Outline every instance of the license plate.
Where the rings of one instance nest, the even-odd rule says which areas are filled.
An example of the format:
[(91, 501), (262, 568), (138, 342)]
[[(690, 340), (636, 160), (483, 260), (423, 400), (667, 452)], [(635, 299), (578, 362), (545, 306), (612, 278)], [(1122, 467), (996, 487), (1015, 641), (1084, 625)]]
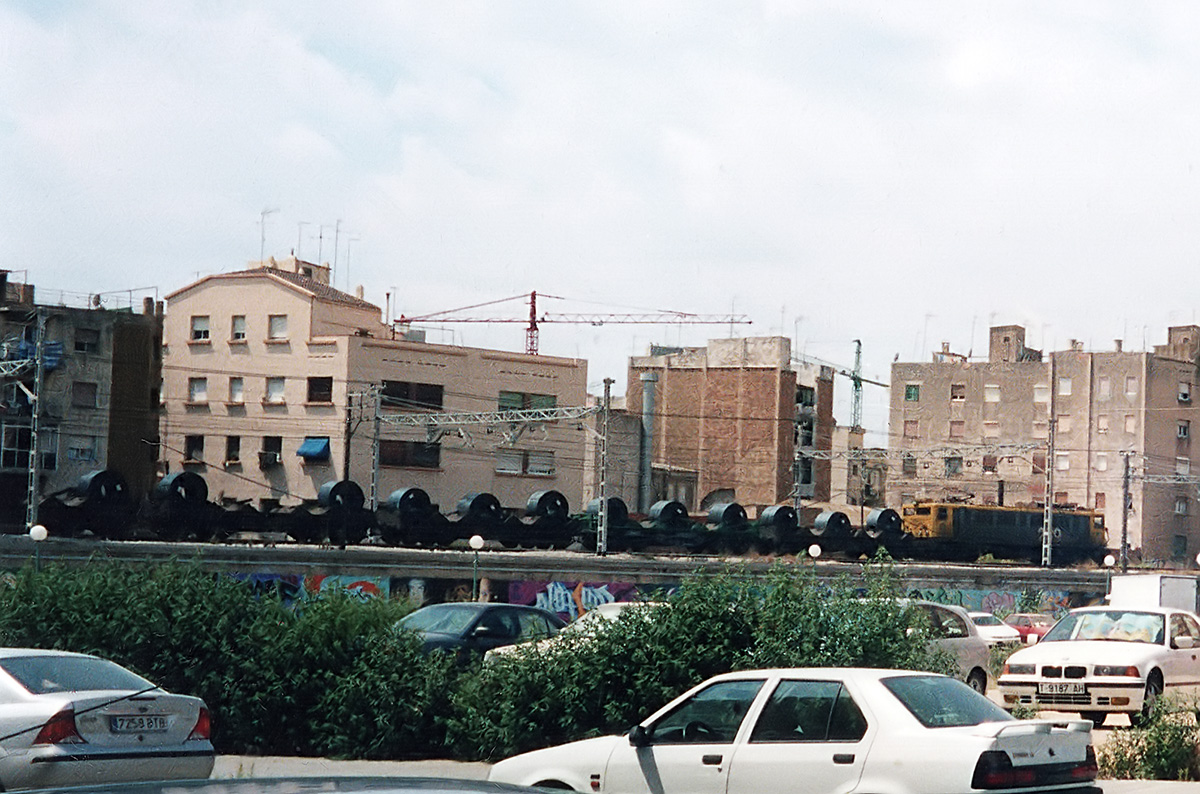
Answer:
[(1059, 694), (1068, 695), (1074, 695), (1085, 694), (1085, 687), (1083, 682), (1057, 682), (1053, 683), (1038, 683), (1038, 690), (1039, 694), (1048, 694), (1055, 695)]
[(137, 716), (110, 716), (110, 729), (112, 733), (146, 733), (165, 732), (167, 728), (167, 717), (160, 715), (141, 715)]

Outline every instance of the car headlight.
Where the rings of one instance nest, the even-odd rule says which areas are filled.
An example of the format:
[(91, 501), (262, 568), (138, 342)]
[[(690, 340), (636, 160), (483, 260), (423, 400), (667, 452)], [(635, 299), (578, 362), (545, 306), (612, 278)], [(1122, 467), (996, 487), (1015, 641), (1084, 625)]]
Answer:
[(1036, 672), (1036, 666), (1033, 664), (1017, 664), (1005, 663), (1002, 674), (1005, 675), (1034, 675)]
[(1093, 670), (1094, 675), (1101, 676), (1141, 677), (1139, 670), (1136, 666), (1110, 665), (1096, 665)]

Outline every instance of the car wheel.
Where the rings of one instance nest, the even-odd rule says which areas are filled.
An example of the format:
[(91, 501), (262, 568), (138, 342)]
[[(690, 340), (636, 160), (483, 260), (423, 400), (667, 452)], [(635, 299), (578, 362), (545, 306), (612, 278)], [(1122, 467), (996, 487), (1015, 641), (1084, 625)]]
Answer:
[(1148, 677), (1141, 711), (1130, 715), (1131, 724), (1135, 727), (1145, 727), (1149, 722), (1155, 703), (1161, 695), (1163, 690), (1163, 685), (1160, 674), (1156, 671), (1152, 671)]
[(968, 676), (966, 682), (973, 690), (982, 695), (986, 695), (987, 681), (987, 677), (985, 673), (979, 669), (975, 669)]
[(533, 785), (537, 788), (553, 790), (574, 791), (572, 787), (560, 781), (554, 780), (544, 780)]
[(1095, 728), (1099, 728), (1103, 726), (1107, 716), (1107, 712), (1090, 711), (1080, 712), (1081, 719), (1090, 720)]

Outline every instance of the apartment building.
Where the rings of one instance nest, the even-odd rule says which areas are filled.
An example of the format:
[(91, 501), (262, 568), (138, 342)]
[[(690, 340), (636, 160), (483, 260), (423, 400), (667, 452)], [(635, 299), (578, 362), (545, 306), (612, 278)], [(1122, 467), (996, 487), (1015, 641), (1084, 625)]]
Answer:
[(833, 428), (830, 502), (874, 508), (885, 506), (888, 462), (886, 450), (864, 447), (865, 429), (839, 425)]
[[(33, 433), (34, 394), (38, 395), (39, 498), (76, 485), (82, 476), (101, 469), (112, 469), (123, 475), (132, 499), (142, 498), (154, 483), (158, 436), (158, 407), (161, 378), (161, 307), (150, 297), (142, 302), (140, 315), (134, 311), (132, 296), (124, 302), (111, 296), (58, 296), (58, 302), (36, 302), (34, 285), (17, 282), (11, 272), (0, 271), (0, 494), (0, 524), (17, 528), (25, 523)], [(42, 327), (42, 374), (40, 386), (37, 382), (38, 325)], [(76, 299), (79, 306), (66, 305)]]
[(648, 356), (631, 358), (625, 404), (629, 413), (640, 421), (646, 401), (643, 389), (651, 389), (654, 414), (652, 438), (652, 490), (649, 503), (665, 498), (680, 501), (691, 511), (704, 511), (714, 503), (735, 501), (749, 508), (793, 501), (798, 479), (802, 498), (829, 499), (829, 459), (797, 458), (797, 449), (830, 450), (832, 442), (832, 371), (827, 367), (794, 367), (790, 342), (785, 336), (710, 340), (705, 348), (652, 348)]
[[(991, 328), (988, 361), (970, 361), (945, 347), (928, 363), (894, 363), (890, 415), (894, 456), (889, 474), (889, 503), (895, 506), (914, 499), (959, 500), (989, 504), (1044, 504), (1049, 472), (1054, 503), (1103, 510), (1111, 547), (1120, 547), (1123, 518), (1130, 550), (1148, 560), (1191, 560), (1200, 549), (1200, 518), (1196, 502), (1196, 455), (1191, 440), (1193, 420), (1197, 418), (1193, 400), (1200, 326), (1170, 327), (1166, 344), (1143, 352), (1125, 351), (1119, 340), (1110, 351), (1088, 351), (1076, 340), (1065, 350), (1044, 354), (1025, 346), (1025, 329), (1017, 325)], [(1129, 460), (1128, 511), (1122, 512), (1125, 460)]]
[[(506, 506), (523, 506), (532, 492), (551, 489), (563, 492), (574, 507), (582, 497), (583, 433), (576, 424), (564, 422), (512, 428), (470, 423), (435, 431), (397, 423), (417, 413), (492, 412), (503, 409), (585, 405), (586, 361), (426, 343), (416, 334), (397, 334), (383, 321), (380, 307), (329, 286), (329, 267), (291, 258), (240, 271), (206, 277), (169, 295), (164, 327), (165, 351), (163, 434), (163, 469), (190, 469), (206, 477), (211, 499), (251, 501), (266, 507), (314, 499), (322, 483), (349, 478), (383, 502), (394, 489), (420, 486), (449, 513), (467, 493), (491, 492)], [(379, 406), (378, 471), (375, 466), (376, 392)]]

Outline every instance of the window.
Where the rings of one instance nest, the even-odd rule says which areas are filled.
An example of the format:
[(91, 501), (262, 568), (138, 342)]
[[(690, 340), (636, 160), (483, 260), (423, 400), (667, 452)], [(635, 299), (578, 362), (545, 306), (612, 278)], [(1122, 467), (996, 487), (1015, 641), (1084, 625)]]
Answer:
[(1127, 414), (1125, 417), (1124, 427), (1125, 425), (1125, 432), (1129, 434), (1135, 434), (1137, 430), (1136, 420), (1136, 416), (1132, 414)]
[(1177, 424), (1177, 438), (1182, 439), (1188, 439), (1190, 436), (1190, 420), (1179, 420)]
[(228, 400), (230, 404), (244, 404), (244, 382), (242, 377), (230, 377), (229, 381)]
[(997, 471), (998, 463), (998, 456), (991, 454), (983, 455), (982, 462), (982, 471), (994, 473)]
[(72, 383), (72, 407), (93, 408), (97, 407), (98, 387), (96, 383), (76, 381)]
[(1046, 452), (1034, 452), (1032, 455), (1032, 474), (1044, 474), (1046, 469)]
[[(728, 744), (732, 742), (742, 721), (762, 686), (763, 681), (750, 679), (718, 682), (706, 687), (692, 696), (662, 718), (650, 728), (650, 739), (655, 744)], [(694, 731), (689, 728), (693, 723), (702, 723), (709, 731)]]
[(1095, 460), (1095, 470), (1099, 472), (1103, 472), (1108, 470), (1109, 466), (1108, 456), (1107, 453), (1097, 453)]
[(551, 476), (556, 472), (555, 465), (554, 453), (549, 451), (534, 451), (518, 450), (501, 448), (496, 450), (495, 457), (495, 472), (499, 474), (507, 474), (537, 476)]
[(267, 469), (281, 465), (282, 461), (282, 436), (264, 436), (262, 439), (262, 446), (259, 453), (259, 464), (260, 468)]
[(1127, 376), (1125, 382), (1125, 392), (1126, 396), (1136, 396), (1137, 392), (1137, 378), (1134, 376)]
[(1034, 385), (1033, 394), (1033, 401), (1036, 403), (1050, 403), (1050, 390), (1048, 385), (1042, 384)]
[(960, 456), (951, 456), (944, 458), (945, 476), (949, 477), (961, 475), (963, 470), (963, 458)]
[(951, 384), (950, 389), (950, 401), (957, 401), (961, 402), (966, 400), (966, 388), (965, 384)]
[(1180, 381), (1178, 388), (1178, 402), (1190, 402), (1190, 392), (1191, 386), (1190, 382)]
[(1056, 431), (1062, 433), (1067, 433), (1071, 432), (1072, 426), (1072, 415), (1063, 415), (1059, 414), (1056, 425)]
[(1055, 454), (1055, 469), (1058, 471), (1066, 471), (1070, 469), (1070, 457), (1069, 453), (1059, 452)]
[(1101, 414), (1097, 416), (1097, 432), (1101, 434), (1107, 434), (1109, 430), (1109, 418), (1107, 414)]
[(246, 323), (246, 319), (244, 315), (234, 315), (231, 320), (231, 327), (230, 340), (236, 342), (245, 341), (247, 337)]
[(236, 463), (240, 461), (240, 436), (227, 436), (226, 441), (225, 456), (224, 460), (226, 464)]
[(543, 409), (555, 408), (556, 404), (556, 397), (552, 395), (535, 394), (506, 391), (500, 391), (498, 398), (498, 411), (512, 410)]
[(865, 735), (867, 723), (861, 711), (839, 681), (781, 681), (761, 713), (748, 740), (752, 743), (799, 742), (857, 742)]
[(1032, 424), (1031, 434), (1033, 438), (1043, 439), (1048, 438), (1049, 432), (1049, 424), (1045, 421), (1034, 421)]
[(904, 398), (906, 402), (920, 402), (920, 384), (905, 384), (905, 394)]
[(333, 377), (309, 377), (307, 380), (307, 402), (312, 403), (333, 403)]
[(1108, 401), (1111, 396), (1111, 379), (1107, 376), (1101, 376), (1098, 380), (1097, 389), (1098, 395), (1098, 399), (1102, 401)]
[(915, 438), (919, 437), (919, 420), (904, 420), (903, 436), (906, 438)]
[[(7, 468), (17, 468), (28, 469), (32, 444), (32, 439), (29, 427), (7, 425), (2, 427), (0, 434), (0, 466)], [(38, 442), (42, 457), (42, 468), (46, 470), (54, 470), (57, 466), (58, 435), (55, 429), (40, 430)]]
[(268, 340), (279, 341), (286, 340), (288, 335), (287, 315), (269, 315), (268, 320)]
[(273, 452), (277, 454), (282, 454), (282, 442), (283, 440), (281, 436), (264, 436), (262, 440), (262, 451), (267, 452)]
[(1184, 516), (1188, 515), (1188, 501), (1187, 497), (1177, 497), (1175, 501), (1175, 506), (1174, 511), (1175, 515), (1179, 515)]
[(1054, 494), (1054, 498), (1053, 505), (1066, 505), (1070, 504), (1069, 493), (1066, 491), (1056, 491)]
[(1178, 475), (1190, 475), (1190, 459), (1186, 457), (1177, 457), (1175, 463), (1175, 473)]
[(1072, 379), (1068, 377), (1060, 377), (1058, 383), (1058, 396), (1070, 396), (1072, 393)]
[(68, 461), (91, 462), (97, 461), (97, 438), (89, 436), (72, 436), (67, 438), (67, 457)]
[(1188, 541), (1186, 535), (1174, 535), (1172, 541), (1172, 557), (1179, 559), (1184, 558), (1188, 556)]
[(999, 384), (986, 384), (984, 387), (984, 402), (997, 403), (1001, 401), (1001, 392)]
[(188, 402), (192, 404), (198, 404), (207, 403), (207, 379), (202, 377), (189, 378), (188, 385)]
[(199, 462), (203, 460), (204, 446), (204, 436), (200, 435), (185, 435), (184, 454), (184, 461)]
[(906, 476), (916, 476), (917, 472), (917, 461), (914, 455), (908, 454), (904, 454), (902, 458), (902, 473)]
[(100, 333), (98, 329), (82, 328), (76, 328), (74, 334), (74, 346), (75, 352), (87, 354), (99, 353), (100, 337)]
[(190, 341), (195, 342), (208, 342), (210, 338), (209, 316), (191, 316), (191, 330)]
[(986, 438), (1000, 438), (1000, 423), (993, 421), (987, 421), (983, 423), (983, 436)]
[(959, 420), (950, 420), (949, 435), (952, 438), (963, 438), (965, 435), (965, 421)]
[(286, 379), (282, 377), (268, 377), (266, 380), (266, 390), (264, 402), (270, 404), (283, 404), (285, 401), (285, 385)]
[(380, 464), (384, 466), (435, 469), (440, 468), (440, 444), (416, 441), (394, 440), (380, 440)]
[(444, 397), (444, 386), (436, 384), (417, 383), (413, 382), (384, 380), (382, 387), (382, 406), (387, 407), (397, 407), (409, 409), (415, 408), (435, 410), (442, 410)]
[(1104, 510), (1106, 506), (1106, 495), (1102, 492), (1097, 492), (1094, 496), (1095, 510)]

